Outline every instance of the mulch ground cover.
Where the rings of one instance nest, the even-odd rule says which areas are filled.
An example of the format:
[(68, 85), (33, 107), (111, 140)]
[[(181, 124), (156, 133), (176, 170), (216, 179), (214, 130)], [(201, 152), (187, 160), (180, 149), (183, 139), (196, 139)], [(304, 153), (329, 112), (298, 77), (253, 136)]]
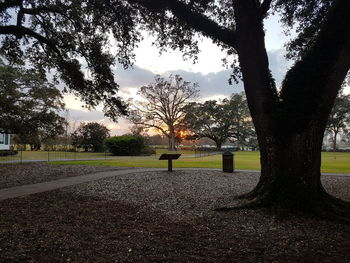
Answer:
[(0, 262), (276, 262), (350, 262), (350, 227), (345, 225), (313, 218), (294, 215), (283, 219), (274, 217), (265, 210), (245, 210), (223, 213), (214, 213), (201, 217), (185, 217), (179, 220), (166, 215), (159, 211), (146, 211), (136, 205), (76, 194), (62, 190), (57, 190), (21, 198), (11, 199), (0, 202)]
[(123, 169), (127, 169), (127, 167), (112, 167), (80, 165), (52, 165), (45, 162), (37, 162), (35, 163), (13, 164), (0, 164), (0, 189), (13, 187), (22, 185), (38, 183), (55, 180), (68, 177), (77, 176), (100, 172), (107, 171)]

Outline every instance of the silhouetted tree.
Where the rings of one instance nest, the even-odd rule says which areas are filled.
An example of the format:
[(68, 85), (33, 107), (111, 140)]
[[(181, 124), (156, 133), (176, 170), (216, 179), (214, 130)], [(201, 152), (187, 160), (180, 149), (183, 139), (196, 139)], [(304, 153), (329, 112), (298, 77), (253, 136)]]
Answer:
[(85, 152), (91, 149), (94, 152), (100, 152), (104, 150), (104, 141), (108, 136), (109, 138), (109, 129), (103, 125), (95, 122), (90, 122), (92, 123), (86, 123), (85, 125), (83, 122), (71, 136), (72, 140), (72, 145), (79, 148), (84, 148)]
[[(118, 86), (115, 82), (111, 67), (116, 60), (126, 68), (131, 62), (133, 57), (132, 52), (133, 47), (140, 38), (139, 34), (132, 30), (134, 24), (132, 11), (121, 1), (113, 1), (113, 7), (109, 1), (93, 0), (72, 1), (68, 0), (7, 0), (0, 2), (0, 54), (13, 63), (24, 63), (24, 61), (30, 61), (34, 67), (42, 72), (51, 68), (55, 69), (55, 76), (64, 81), (67, 88), (82, 99), (88, 105), (93, 107), (103, 102), (106, 115), (115, 120), (121, 113), (126, 115), (126, 108), (120, 97), (116, 96)], [(116, 55), (112, 55), (108, 48), (108, 40), (110, 32), (115, 38)], [(89, 70), (86, 75), (86, 66)]]
[(28, 69), (7, 65), (0, 60), (0, 130), (9, 133), (17, 134), (17, 138), (19, 143), (31, 145), (31, 149), (39, 150), (43, 140), (56, 137), (64, 132), (65, 119), (59, 113), (64, 107), (63, 98), (60, 92), (53, 84), (49, 83), (44, 76), (34, 69)]
[(229, 139), (238, 145), (242, 146), (246, 145), (248, 138), (254, 135), (254, 131), (247, 103), (244, 94), (234, 94), (229, 98), (218, 102), (214, 100), (206, 101), (203, 103), (191, 103), (186, 108), (186, 114), (184, 118), (184, 128), (190, 130), (192, 134), (191, 134), (186, 138), (198, 138), (207, 137), (213, 140), (216, 144), (217, 148), (221, 148), (222, 144)]
[(337, 147), (337, 138), (340, 132), (346, 133), (349, 131), (350, 119), (350, 95), (339, 95), (335, 100), (335, 102), (328, 120), (326, 131), (332, 136), (333, 150), (334, 151), (336, 151)]
[(198, 96), (197, 84), (192, 84), (184, 80), (178, 75), (170, 76), (168, 81), (157, 75), (155, 78), (155, 82), (147, 86), (142, 86), (138, 94), (145, 100), (138, 103), (138, 107), (133, 113), (131, 120), (136, 124), (141, 125), (147, 128), (153, 128), (159, 130), (168, 138), (170, 150), (176, 150), (176, 134), (178, 127), (181, 127), (185, 113), (184, 109), (187, 103)]

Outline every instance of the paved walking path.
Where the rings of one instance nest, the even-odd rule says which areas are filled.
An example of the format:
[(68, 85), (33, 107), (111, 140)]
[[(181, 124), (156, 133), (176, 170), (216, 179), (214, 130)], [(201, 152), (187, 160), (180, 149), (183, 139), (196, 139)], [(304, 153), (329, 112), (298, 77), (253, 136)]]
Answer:
[[(32, 194), (54, 190), (60, 188), (74, 185), (84, 183), (116, 176), (134, 173), (150, 172), (157, 171), (166, 171), (166, 168), (132, 168), (130, 169), (116, 170), (96, 173), (73, 177), (68, 177), (52, 181), (26, 185), (18, 186), (10, 188), (0, 189), (0, 201), (3, 200)], [(197, 168), (176, 168), (176, 170), (214, 170), (221, 171), (221, 169)], [(253, 170), (236, 170), (236, 172), (241, 172), (258, 173), (261, 171)], [(343, 176), (350, 176), (350, 174), (335, 174), (325, 173), (322, 175)]]

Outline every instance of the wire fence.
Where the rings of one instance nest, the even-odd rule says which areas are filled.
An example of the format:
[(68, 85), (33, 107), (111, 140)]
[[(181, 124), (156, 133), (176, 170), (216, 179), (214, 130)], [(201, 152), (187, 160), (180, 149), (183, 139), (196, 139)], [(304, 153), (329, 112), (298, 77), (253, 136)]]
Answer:
[[(165, 149), (155, 149), (153, 153), (149, 154), (139, 155), (122, 155), (115, 156), (111, 153), (107, 151), (99, 152), (71, 151), (73, 150), (66, 151), (62, 150), (61, 151), (43, 150), (34, 151), (28, 150), (24, 150), (21, 148), (18, 150), (12, 151), (12, 154), (4, 155), (0, 155), (0, 163), (15, 163), (38, 162), (66, 161), (91, 160), (127, 159), (128, 158), (151, 158), (158, 159), (162, 153), (169, 153), (169, 151)], [(178, 149), (175, 153), (181, 153), (183, 158), (199, 158), (213, 155), (220, 154), (228, 149), (204, 148), (198, 149)], [(131, 153), (130, 149), (121, 149), (121, 153), (125, 152)]]
[(83, 152), (61, 151), (52, 151), (48, 150), (32, 151), (19, 150), (14, 154), (4, 156), (0, 156), (0, 163), (19, 163), (39, 161), (44, 161), (48, 162), (52, 161), (71, 160), (92, 160), (105, 159), (113, 157), (110, 153), (106, 152), (97, 153)]

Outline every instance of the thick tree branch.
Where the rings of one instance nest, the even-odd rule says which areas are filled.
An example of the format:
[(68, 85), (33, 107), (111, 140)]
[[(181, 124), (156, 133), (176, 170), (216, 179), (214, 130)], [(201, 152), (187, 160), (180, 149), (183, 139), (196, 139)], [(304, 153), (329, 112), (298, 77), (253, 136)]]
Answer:
[(19, 7), (20, 7), (19, 12), (18, 10), (17, 21), (17, 25), (18, 27), (22, 26), (22, 22), (24, 17), (23, 8), (23, 3), (21, 3)]
[(272, 0), (264, 0), (261, 5), (260, 8), (260, 12), (261, 18), (265, 17), (267, 13), (270, 8), (270, 7)]
[(308, 124), (311, 118), (322, 119), (324, 125), (326, 125), (327, 117), (331, 110), (335, 98), (350, 67), (350, 19), (349, 15), (350, 9), (350, 1), (345, 0), (336, 1), (325, 22), (312, 48), (287, 74), (281, 92), (281, 98), (283, 99), (285, 110), (290, 115), (288, 118), (290, 125), (303, 123), (304, 125)]
[(277, 109), (276, 105), (278, 102), (278, 94), (273, 81), (269, 68), (269, 63), (264, 40), (265, 34), (263, 26), (263, 19), (260, 15), (260, 10), (256, 0), (235, 0), (234, 2), (236, 23), (237, 27), (237, 50), (243, 77), (245, 90), (249, 107), (258, 135), (261, 134), (260, 138), (265, 136), (265, 134), (272, 134), (276, 124), (272, 117)]
[(236, 47), (236, 35), (234, 30), (222, 27), (215, 22), (204, 15), (196, 12), (192, 10), (190, 6), (181, 2), (177, 0), (129, 0), (130, 3), (134, 3), (142, 6), (153, 12), (159, 12), (162, 10), (166, 9), (170, 11), (180, 20), (184, 22), (196, 30), (201, 32), (205, 35), (232, 47)]
[(55, 43), (51, 40), (47, 38), (28, 28), (21, 26), (10, 25), (6, 26), (0, 26), (0, 35), (11, 35), (20, 36), (18, 37), (28, 36), (34, 38), (40, 42), (41, 43), (45, 44), (61, 57), (61, 54)]

